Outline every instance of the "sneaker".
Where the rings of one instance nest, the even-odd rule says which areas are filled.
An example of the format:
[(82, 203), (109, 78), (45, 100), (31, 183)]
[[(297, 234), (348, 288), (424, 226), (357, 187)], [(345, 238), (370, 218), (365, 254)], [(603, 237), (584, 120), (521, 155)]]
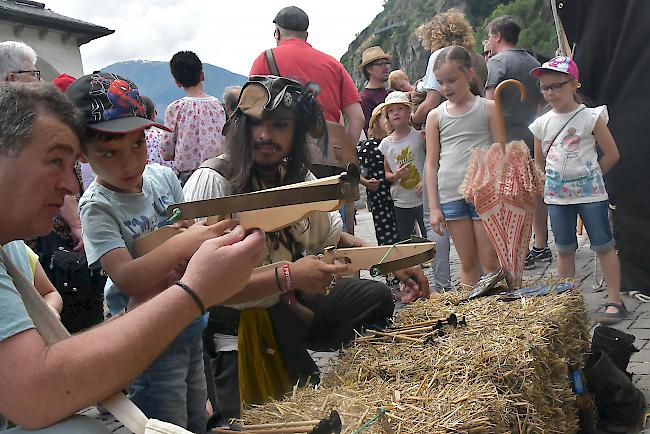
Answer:
[(533, 247), (529, 252), (526, 257), (524, 267), (527, 271), (535, 268), (537, 262), (551, 262), (552, 258), (552, 252), (548, 247), (540, 249)]

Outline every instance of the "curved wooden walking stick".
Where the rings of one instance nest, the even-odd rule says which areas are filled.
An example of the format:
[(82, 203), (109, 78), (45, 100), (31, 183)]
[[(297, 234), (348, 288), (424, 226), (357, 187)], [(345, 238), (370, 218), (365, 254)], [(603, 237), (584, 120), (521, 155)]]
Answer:
[[(310, 151), (312, 158), (311, 172), (320, 178), (338, 173), (350, 164), (357, 164), (358, 158), (357, 156), (356, 143), (350, 140), (344, 125), (326, 120), (327, 138), (327, 151), (325, 155), (314, 144), (310, 145)], [(355, 198), (349, 202), (351, 206), (346, 207), (346, 221), (353, 222), (355, 210), (352, 204), (359, 199), (358, 190)], [(346, 229), (348, 233), (354, 235), (354, 224), (348, 224)]]
[[(212, 224), (222, 220), (233, 213), (238, 213), (238, 220), (245, 229), (259, 228), (266, 232), (274, 232), (306, 218), (313, 213), (334, 211), (350, 200), (354, 199), (359, 179), (359, 171), (355, 165), (349, 165), (347, 171), (338, 175), (244, 194), (228, 196), (221, 198), (175, 204), (169, 206), (167, 210), (168, 217), (174, 216), (178, 219), (190, 219), (200, 217), (208, 217), (206, 223)], [(186, 230), (165, 226), (133, 242), (136, 256), (143, 256), (169, 239)]]
[(502, 82), (496, 87), (494, 95), (497, 117), (497, 133), (496, 142), (501, 143), (503, 152), (505, 155), (506, 133), (505, 121), (501, 104), (501, 93), (505, 87), (512, 85), (516, 86), (518, 88), (520, 95), (520, 100), (522, 101), (526, 99), (526, 90), (523, 84), (517, 80), (513, 79), (507, 79)]

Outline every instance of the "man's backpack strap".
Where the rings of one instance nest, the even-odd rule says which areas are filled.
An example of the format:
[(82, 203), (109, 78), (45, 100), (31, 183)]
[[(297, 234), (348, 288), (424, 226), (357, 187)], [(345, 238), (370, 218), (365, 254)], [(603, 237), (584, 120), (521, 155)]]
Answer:
[(268, 67), (271, 74), (277, 76), (281, 76), (279, 69), (274, 57), (273, 51), (272, 49), (269, 49), (265, 50), (265, 56), (267, 64)]
[(231, 164), (230, 160), (220, 156), (214, 157), (203, 162), (199, 168), (207, 168), (215, 171), (228, 180), (232, 179), (235, 172), (235, 168), (233, 164)]

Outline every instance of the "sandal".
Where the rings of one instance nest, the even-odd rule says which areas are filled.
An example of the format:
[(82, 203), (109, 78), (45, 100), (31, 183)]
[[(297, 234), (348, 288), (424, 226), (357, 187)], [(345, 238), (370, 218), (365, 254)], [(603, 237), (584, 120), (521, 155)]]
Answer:
[[(624, 303), (619, 304), (613, 303), (605, 303), (600, 306), (596, 312), (601, 310), (603, 311), (598, 318), (597, 322), (602, 325), (612, 325), (618, 323), (624, 319), (628, 312), (624, 304)], [(605, 311), (609, 306), (617, 308), (616, 312), (609, 313)]]
[(400, 300), (402, 303), (407, 304), (415, 301), (418, 300), (419, 296), (419, 291), (407, 290), (405, 291), (401, 291), (402, 293)]
[(470, 300), (478, 297), (485, 294), (490, 290), (494, 288), (500, 281), (506, 278), (507, 272), (502, 268), (500, 268), (495, 271), (487, 274), (481, 277), (480, 279), (475, 285), (473, 289), (470, 293), (467, 298)]

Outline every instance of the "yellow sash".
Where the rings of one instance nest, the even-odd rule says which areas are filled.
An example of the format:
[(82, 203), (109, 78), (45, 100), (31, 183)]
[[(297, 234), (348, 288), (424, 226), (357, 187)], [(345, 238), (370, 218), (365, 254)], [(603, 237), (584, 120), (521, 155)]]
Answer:
[(282, 398), (283, 394), (290, 390), (292, 385), (277, 345), (269, 315), (265, 309), (253, 308), (241, 310), (238, 332), (238, 369), (240, 393), (240, 398), (243, 405), (260, 404), (270, 400)]

